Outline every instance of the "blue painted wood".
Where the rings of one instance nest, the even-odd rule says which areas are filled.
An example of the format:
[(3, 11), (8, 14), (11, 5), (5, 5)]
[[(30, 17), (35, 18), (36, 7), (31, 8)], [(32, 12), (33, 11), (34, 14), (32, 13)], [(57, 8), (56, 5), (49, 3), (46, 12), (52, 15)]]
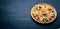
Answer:
[[(56, 29), (60, 28), (60, 0), (0, 0), (0, 23), (1, 29)], [(56, 19), (53, 23), (45, 25), (40, 24), (32, 20), (31, 15), (30, 17), (30, 12), (32, 7), (37, 4), (39, 4), (40, 3), (46, 3), (51, 5), (55, 7), (57, 11), (57, 15), (58, 14)]]

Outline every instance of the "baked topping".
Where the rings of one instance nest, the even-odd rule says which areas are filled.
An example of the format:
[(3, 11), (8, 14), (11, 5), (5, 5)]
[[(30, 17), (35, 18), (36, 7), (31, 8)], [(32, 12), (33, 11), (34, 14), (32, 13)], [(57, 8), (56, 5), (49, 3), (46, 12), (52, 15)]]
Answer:
[(53, 9), (50, 8), (47, 10), (51, 11)]
[(54, 18), (55, 14), (54, 16), (54, 13), (51, 13), (51, 17)]
[(43, 22), (48, 22), (48, 20), (45, 16), (45, 18), (43, 18)]

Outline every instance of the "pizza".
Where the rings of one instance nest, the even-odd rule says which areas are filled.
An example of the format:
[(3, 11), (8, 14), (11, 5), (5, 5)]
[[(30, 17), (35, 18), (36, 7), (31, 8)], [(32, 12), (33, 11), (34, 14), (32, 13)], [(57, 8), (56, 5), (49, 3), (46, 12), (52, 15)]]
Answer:
[(31, 10), (31, 15), (34, 20), (39, 23), (46, 24), (53, 22), (56, 18), (57, 14), (56, 9), (52, 6), (48, 4), (42, 3), (40, 4), (38, 4), (34, 6), (33, 7)]

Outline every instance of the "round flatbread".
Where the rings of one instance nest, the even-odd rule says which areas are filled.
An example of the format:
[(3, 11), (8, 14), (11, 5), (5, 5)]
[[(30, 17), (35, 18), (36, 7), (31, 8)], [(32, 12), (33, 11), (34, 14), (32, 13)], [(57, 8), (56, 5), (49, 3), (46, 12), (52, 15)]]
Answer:
[(33, 19), (37, 22), (44, 24), (46, 24), (50, 23), (54, 21), (57, 15), (56, 9), (52, 6), (48, 4), (42, 3), (40, 4), (38, 4), (34, 6), (33, 7), (31, 10), (31, 15)]

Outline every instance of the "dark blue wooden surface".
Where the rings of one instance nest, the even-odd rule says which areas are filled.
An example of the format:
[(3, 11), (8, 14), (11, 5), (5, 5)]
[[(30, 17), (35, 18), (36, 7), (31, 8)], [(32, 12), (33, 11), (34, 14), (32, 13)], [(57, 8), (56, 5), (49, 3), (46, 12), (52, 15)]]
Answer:
[[(60, 0), (0, 0), (0, 29), (56, 29), (60, 28)], [(36, 4), (40, 4), (38, 3), (46, 3), (51, 5), (55, 7), (57, 11), (57, 17), (55, 21), (53, 23), (46, 25), (39, 24), (32, 20), (31, 16), (30, 15), (31, 8)]]

